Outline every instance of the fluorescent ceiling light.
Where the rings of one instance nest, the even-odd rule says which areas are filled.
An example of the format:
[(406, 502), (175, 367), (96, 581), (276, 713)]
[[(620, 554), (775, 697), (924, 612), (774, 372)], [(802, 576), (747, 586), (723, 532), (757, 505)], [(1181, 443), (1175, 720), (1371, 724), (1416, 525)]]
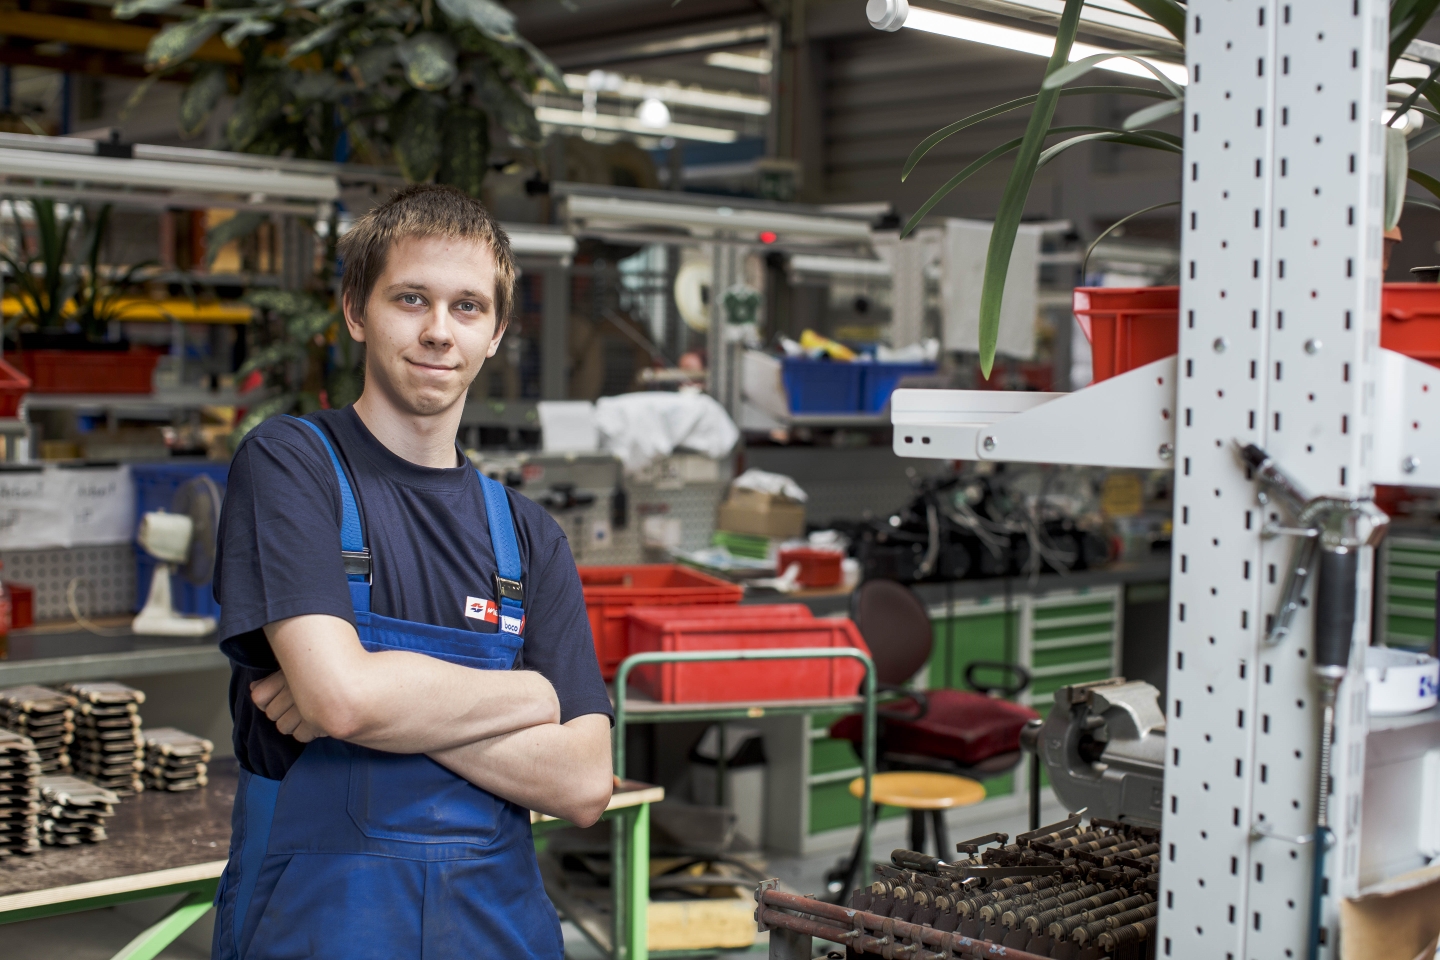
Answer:
[(769, 115), (771, 105), (766, 97), (649, 83), (601, 71), (593, 71), (590, 75), (567, 74), (564, 79), (570, 91), (594, 91), (621, 99), (643, 100), (656, 99), (668, 104), (757, 116)]
[(769, 74), (773, 68), (769, 55), (747, 55), (724, 51), (718, 51), (706, 55), (705, 64), (715, 67), (757, 74)]
[(649, 127), (636, 117), (548, 107), (535, 107), (536, 118), (541, 122), (559, 126), (599, 129), (710, 142), (729, 143), (739, 139), (736, 131), (728, 129), (673, 122), (659, 128)]
[[(1054, 51), (1054, 38), (1046, 35), (918, 7), (910, 7), (902, 22), (903, 26), (935, 34), (1048, 58)], [(1149, 70), (1131, 60), (1117, 58), (1100, 63), (1101, 69), (1154, 80)], [(1177, 84), (1184, 85), (1188, 81), (1185, 65), (1144, 58), (1165, 76)], [(1122, 52), (1085, 43), (1075, 42), (1070, 54), (1071, 62), (1097, 54)]]

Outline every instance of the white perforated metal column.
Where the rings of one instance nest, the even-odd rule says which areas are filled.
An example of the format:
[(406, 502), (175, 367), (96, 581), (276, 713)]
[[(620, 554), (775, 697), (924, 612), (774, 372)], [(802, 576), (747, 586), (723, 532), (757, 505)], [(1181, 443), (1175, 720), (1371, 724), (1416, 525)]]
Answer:
[[(1369, 490), (1370, 411), (1378, 325), (1383, 158), (1381, 154), (1387, 8), (1381, 0), (1193, 0), (1189, 5), (1187, 96), (1174, 550), (1160, 955), (1198, 960), (1269, 960), (1306, 955), (1312, 846), (1252, 835), (1255, 829), (1294, 838), (1314, 831), (1318, 705), (1308, 657), (1313, 627), (1309, 608), (1302, 609), (1290, 638), (1272, 649), (1263, 641), (1267, 618), (1274, 610), (1294, 541), (1261, 539), (1266, 515), (1231, 443), (1258, 443), (1315, 495), (1358, 496)], [(1331, 855), (1327, 957), (1335, 948), (1334, 895), (1354, 889), (1364, 726), (1363, 682), (1342, 687), (1331, 820), (1339, 836)], [(1368, 640), (1369, 596), (1361, 595), (1356, 650)]]

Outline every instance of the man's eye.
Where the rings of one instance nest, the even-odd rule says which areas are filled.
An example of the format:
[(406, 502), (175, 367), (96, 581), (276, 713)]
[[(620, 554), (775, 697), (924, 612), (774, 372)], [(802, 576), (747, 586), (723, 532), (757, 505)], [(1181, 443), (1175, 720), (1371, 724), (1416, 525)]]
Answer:
[(421, 298), (415, 294), (406, 294), (402, 296), (402, 302), (409, 304), (418, 304), (421, 302)]
[(464, 301), (457, 303), (457, 309), (468, 312), (474, 312), (478, 311), (478, 307), (474, 302), (468, 301)]

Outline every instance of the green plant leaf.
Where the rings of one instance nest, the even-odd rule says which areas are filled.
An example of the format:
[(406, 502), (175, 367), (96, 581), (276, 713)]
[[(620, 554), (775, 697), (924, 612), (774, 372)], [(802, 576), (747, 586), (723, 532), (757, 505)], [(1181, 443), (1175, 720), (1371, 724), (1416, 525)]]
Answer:
[(1440, 199), (1440, 181), (1433, 177), (1420, 171), (1412, 168), (1408, 170), (1408, 179), (1418, 184), (1438, 199)]
[(1183, 147), (1155, 135), (1155, 131), (1141, 131), (1129, 132), (1114, 130), (1104, 130), (1077, 136), (1047, 148), (1041, 153), (1036, 168), (1045, 166), (1066, 150), (1087, 142), (1106, 141), (1146, 147), (1183, 155)]
[(244, 298), (246, 303), (258, 310), (271, 311), (284, 318), (297, 315), (317, 309), (320, 305), (318, 299), (312, 295), (295, 291), (262, 288), (254, 290)]
[(1402, 2), (1394, 3), (1391, 8), (1390, 31), (1389, 64), (1391, 68), (1430, 20), (1440, 5), (1440, 0), (1414, 0), (1408, 3)]
[(541, 130), (532, 106), (521, 98), (514, 88), (500, 79), (489, 64), (477, 64), (472, 74), (476, 84), (479, 99), (493, 114), (506, 131), (529, 143), (537, 144), (542, 140)]
[(408, 41), (397, 46), (397, 53), (405, 71), (407, 81), (418, 90), (433, 91), (443, 90), (453, 82), (457, 74), (455, 45), (446, 37), (435, 33), (427, 32), (417, 34)]
[(1018, 148), (1025, 138), (1016, 138), (993, 149), (968, 165), (950, 179), (932, 194), (930, 198), (912, 215), (905, 225), (901, 233), (902, 239), (910, 234), (936, 204), (961, 183), (996, 159)]
[(227, 89), (227, 77), (225, 67), (216, 63), (201, 67), (181, 98), (178, 116), (178, 125), (181, 136), (188, 139), (199, 135), (205, 127), (215, 107)]
[(1134, 130), (1145, 126), (1157, 120), (1182, 112), (1185, 105), (1183, 98), (1170, 100), (1149, 106), (1133, 113), (1124, 120), (1122, 127), (1126, 130)]
[(1435, 204), (1427, 201), (1406, 197), (1403, 202), (1408, 205), (1418, 206), (1440, 212), (1440, 205)]
[(550, 59), (525, 38), (517, 36), (515, 40), (516, 44), (527, 53), (532, 63), (544, 78), (560, 93), (567, 93), (568, 89), (562, 73)]
[(205, 237), (206, 255), (205, 263), (208, 268), (223, 247), (230, 242), (250, 235), (263, 223), (268, 222), (269, 216), (263, 213), (242, 210), (232, 217), (218, 224), (207, 232)]
[(1422, 91), (1422, 95), (1435, 111), (1440, 111), (1440, 86), (1433, 83), (1427, 85), (1421, 80), (1414, 78), (1399, 78), (1393, 77), (1388, 81), (1392, 85), (1406, 85), (1413, 86)]
[(1413, 137), (1407, 139), (1407, 147), (1409, 151), (1413, 152), (1431, 142), (1440, 136), (1440, 126), (1436, 126), (1421, 132)]
[(237, 424), (230, 438), (232, 449), (238, 447), (248, 433), (265, 420), (273, 416), (287, 412), (295, 407), (298, 397), (295, 393), (286, 392), (270, 398), (251, 408)]
[(1136, 63), (1151, 73), (1169, 92), (1172, 97), (1183, 98), (1183, 90), (1145, 57), (1159, 55), (1157, 51), (1139, 50), (1091, 55), (1069, 63), (1053, 74), (1047, 74), (1042, 84), (1042, 90), (1050, 90), (1059, 88), (1095, 69), (1102, 63), (1112, 59), (1126, 59)]
[(1385, 126), (1385, 206), (1384, 227), (1387, 231), (1397, 225), (1403, 211), (1403, 202), (1406, 189), (1406, 174), (1408, 170), (1408, 150), (1404, 133), (1395, 127)]
[(263, 36), (272, 32), (277, 26), (275, 22), (248, 17), (237, 22), (222, 34), (222, 40), (228, 47), (235, 48), (247, 38), (253, 36)]
[(1083, 0), (1066, 0), (1059, 24), (1053, 53), (1047, 65), (1047, 77), (1028, 123), (998, 209), (987, 252), (979, 313), (979, 350), (982, 375), (988, 379), (993, 367), (998, 337), (998, 327), (1005, 282), (1019, 225), (1037, 167), (1037, 163), (1059, 99), (1057, 87), (1048, 85), (1048, 78), (1066, 65), (1075, 39)]
[(488, 170), (489, 148), (489, 116), (483, 111), (467, 104), (453, 106), (446, 117), (443, 156), (437, 176), (437, 182), (450, 184), (477, 198), (481, 195), (481, 189)]
[(445, 113), (445, 101), (433, 94), (417, 91), (402, 99), (392, 119), (395, 155), (403, 175), (411, 182), (428, 181), (438, 169), (444, 137), (443, 125)]
[(297, 100), (334, 102), (340, 99), (353, 88), (341, 80), (340, 76), (332, 72), (322, 70), (304, 72), (294, 81), (293, 92)]
[(112, 16), (117, 20), (127, 20), (139, 15), (165, 12), (180, 5), (184, 0), (122, 0), (112, 7)]
[[(1035, 103), (1039, 95), (1032, 95), (1007, 102), (952, 123), (925, 138), (911, 153), (902, 170), (901, 181), (905, 180), (925, 154), (936, 145), (956, 133), (991, 118)], [(1100, 94), (1127, 94), (1145, 97), (1169, 99), (1170, 94), (1141, 87), (1115, 86), (1088, 86), (1062, 89), (1061, 97)]]
[(289, 46), (286, 51), (284, 59), (288, 62), (319, 48), (335, 40), (351, 25), (349, 19), (342, 19), (320, 26)]
[(1398, 121), (1415, 103), (1426, 89), (1432, 85), (1440, 74), (1440, 65), (1436, 65), (1422, 82), (1416, 85), (1414, 90), (1396, 107), (1386, 125), (1387, 127), (1394, 126)]
[(351, 71), (358, 84), (368, 87), (380, 82), (396, 61), (396, 47), (392, 44), (384, 44), (369, 48), (354, 58)]
[(513, 13), (492, 0), (436, 0), (438, 6), (446, 16), (457, 23), (469, 23), (491, 38), (504, 42), (515, 41), (515, 18)]
[(245, 150), (282, 114), (289, 97), (284, 73), (277, 70), (260, 70), (247, 74), (242, 90), (226, 128), (226, 137), (231, 150)]
[(1094, 250), (1109, 234), (1130, 220), (1149, 212), (1167, 207), (1180, 205), (1183, 201), (1169, 201), (1148, 206), (1129, 214), (1113, 223), (1100, 233), (1088, 246), (1082, 261), (1080, 273), (1082, 280), (1087, 274), (1088, 262)]
[(217, 33), (221, 25), (218, 21), (208, 18), (203, 14), (197, 18), (168, 25), (149, 42), (146, 55), (146, 67), (152, 70), (165, 70), (188, 60), (201, 46)]
[(1186, 15), (1185, 8), (1174, 0), (1129, 0), (1130, 4), (1140, 10), (1169, 32), (1183, 44), (1186, 40)]
[(326, 309), (319, 309), (289, 318), (286, 323), (286, 331), (291, 343), (298, 346), (309, 341), (314, 337), (324, 332), (332, 325), (340, 320), (340, 314)]
[(237, 381), (242, 380), (256, 370), (264, 371), (299, 359), (305, 355), (305, 344), (286, 341), (280, 341), (252, 351), (244, 362), (237, 369), (234, 376)]

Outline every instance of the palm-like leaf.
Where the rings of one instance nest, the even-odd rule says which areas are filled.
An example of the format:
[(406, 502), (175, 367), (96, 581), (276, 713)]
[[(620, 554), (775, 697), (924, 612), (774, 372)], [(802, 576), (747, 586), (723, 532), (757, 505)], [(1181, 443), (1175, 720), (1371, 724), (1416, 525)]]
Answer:
[[(993, 366), (998, 337), (998, 326), (1005, 282), (1018, 229), (1043, 146), (1059, 97), (1059, 89), (1042, 85), (1002, 198), (991, 235), (984, 274), (979, 314), (979, 349), (982, 374), (988, 379)], [(1075, 39), (1083, 0), (1067, 0), (1060, 21), (1053, 53), (1047, 66), (1047, 78), (1065, 66)]]
[[(902, 169), (901, 180), (906, 180), (920, 160), (936, 145), (958, 132), (989, 119), (1034, 104), (1038, 98), (1037, 94), (1010, 101), (972, 115), (948, 125), (925, 138), (911, 153)], [(1168, 94), (1140, 87), (1120, 86), (1089, 86), (1083, 87), (1067, 88), (1061, 91), (1061, 97), (1087, 95), (1106, 94), (1134, 95), (1145, 97), (1168, 98)]]

